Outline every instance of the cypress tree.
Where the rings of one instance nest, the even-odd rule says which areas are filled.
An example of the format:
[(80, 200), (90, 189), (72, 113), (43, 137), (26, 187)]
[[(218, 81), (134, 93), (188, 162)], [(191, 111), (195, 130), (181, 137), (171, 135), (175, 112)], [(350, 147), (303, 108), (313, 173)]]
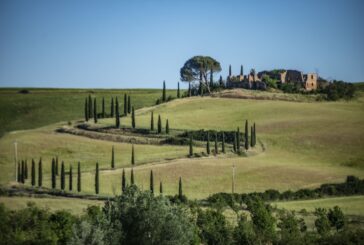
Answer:
[(61, 190), (64, 191), (65, 187), (65, 172), (64, 163), (62, 160), (61, 167)]
[(218, 152), (218, 144), (217, 137), (217, 133), (215, 133), (215, 153), (217, 156)]
[(254, 129), (252, 125), (251, 127), (251, 133), (250, 138), (251, 136), (250, 142), (250, 146), (253, 147), (254, 147)]
[(17, 177), (17, 182), (20, 183), (21, 181), (21, 165), (19, 160), (18, 162), (18, 167), (17, 174), (18, 172)]
[(112, 96), (111, 101), (110, 112), (110, 116), (113, 117), (114, 117), (114, 99)]
[(134, 177), (134, 172), (132, 167), (131, 172), (131, 185), (134, 185), (135, 182)]
[(135, 114), (134, 107), (132, 107), (132, 128), (135, 129)]
[(128, 98), (128, 112), (130, 115), (131, 111), (131, 107), (132, 109), (131, 103), (131, 99), (129, 95)]
[(119, 128), (120, 126), (120, 121), (119, 106), (118, 99), (116, 96), (115, 107), (115, 114), (116, 124), (116, 128)]
[(72, 165), (70, 165), (69, 176), (69, 191), (72, 191), (73, 187), (73, 176), (72, 169)]
[(88, 118), (92, 118), (93, 116), (92, 111), (93, 113), (92, 104), (92, 100), (91, 95), (89, 95), (88, 100), (88, 108), (89, 106), (88, 111)]
[(31, 172), (31, 184), (34, 188), (35, 184), (35, 164), (34, 159), (32, 159)]
[(248, 126), (248, 122), (246, 119), (245, 130), (245, 149), (248, 150), (249, 148), (249, 137)]
[(150, 176), (150, 190), (153, 195), (154, 193), (154, 181), (153, 172), (151, 169)]
[(256, 144), (256, 126), (254, 122), (253, 126), (254, 132), (254, 142), (253, 146), (257, 145)]
[(151, 115), (151, 131), (155, 130), (154, 129), (154, 115), (152, 110)]
[(124, 192), (126, 187), (126, 182), (125, 171), (123, 167), (122, 176), (122, 182), (121, 186), (122, 188), (122, 192)]
[(23, 183), (24, 185), (25, 181), (25, 166), (24, 168), (25, 164), (24, 160), (22, 160), (21, 165), (21, 183)]
[(234, 133), (234, 137), (233, 148), (234, 152), (237, 152), (237, 144), (236, 133)]
[(178, 196), (181, 201), (183, 195), (182, 184), (182, 179), (180, 176), (179, 181), (179, 189)]
[(223, 80), (221, 74), (219, 80), (219, 84), (222, 88), (223, 86)]
[(243, 65), (241, 65), (240, 75), (243, 76)]
[(58, 175), (59, 175), (59, 173), (58, 168), (59, 170), (58, 165), (58, 156), (56, 156), (56, 159), (55, 164), (56, 162), (55, 167), (55, 174)]
[(162, 131), (162, 127), (161, 118), (159, 114), (158, 117), (158, 133), (159, 135)]
[(42, 179), (43, 181), (42, 172), (42, 159), (40, 158), (38, 165), (38, 187), (42, 187)]
[(134, 149), (134, 145), (133, 143), (132, 148), (131, 163), (133, 165), (135, 165), (135, 154)]
[(112, 150), (111, 163), (111, 168), (114, 169), (115, 167), (115, 161), (114, 150), (114, 146), (112, 146)]
[(52, 166), (51, 177), (52, 185), (52, 189), (55, 189), (56, 187), (56, 166), (54, 158), (52, 160)]
[(103, 96), (102, 101), (102, 117), (105, 118), (105, 101)]
[(177, 94), (177, 98), (180, 98), (180, 83), (178, 82)]
[(95, 180), (95, 193), (98, 194), (99, 194), (99, 166), (97, 161), (96, 165)]
[(169, 134), (169, 122), (167, 118), (166, 124), (166, 128), (165, 131), (166, 129), (166, 134)]
[(127, 114), (127, 96), (128, 95), (124, 94), (124, 116), (128, 115)]
[(210, 154), (210, 143), (209, 136), (209, 132), (207, 132), (207, 137), (206, 150), (207, 154)]
[(189, 138), (189, 157), (192, 157), (193, 155), (193, 144), (192, 133), (190, 133)]
[(25, 160), (25, 164), (24, 171), (25, 175), (24, 173), (24, 179), (28, 179), (28, 169), (27, 160)]
[(222, 152), (225, 153), (225, 136), (223, 131), (222, 134)]
[(237, 142), (236, 149), (237, 147), (237, 152), (240, 153), (240, 140), (241, 142), (240, 135), (240, 129), (238, 126), (236, 134), (237, 136), (236, 135)]
[(81, 171), (80, 162), (78, 162), (77, 178), (77, 191), (80, 192), (81, 192)]
[(162, 101), (165, 102), (166, 100), (166, 88), (165, 81), (163, 81), (163, 86), (162, 97)]
[(97, 111), (96, 98), (94, 98), (94, 123), (97, 123)]
[(159, 189), (161, 196), (163, 193), (163, 188), (162, 181), (160, 181), (160, 185)]
[(229, 77), (232, 76), (232, 72), (231, 65), (229, 65)]
[(88, 102), (86, 97), (85, 102), (85, 106), (84, 111), (85, 121), (88, 121), (89, 120), (88, 115)]

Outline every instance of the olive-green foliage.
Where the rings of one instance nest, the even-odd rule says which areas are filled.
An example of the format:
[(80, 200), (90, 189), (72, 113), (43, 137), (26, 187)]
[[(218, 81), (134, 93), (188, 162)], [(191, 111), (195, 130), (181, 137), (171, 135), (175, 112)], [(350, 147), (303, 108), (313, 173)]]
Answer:
[(344, 215), (340, 207), (336, 206), (334, 208), (329, 210), (328, 214), (328, 218), (332, 227), (335, 227), (337, 231), (343, 228), (346, 222), (345, 219)]
[(329, 235), (328, 234), (330, 230), (330, 222), (327, 216), (327, 210), (323, 208), (316, 208), (315, 212), (314, 213), (317, 218), (316, 219), (314, 223), (318, 233), (323, 236)]

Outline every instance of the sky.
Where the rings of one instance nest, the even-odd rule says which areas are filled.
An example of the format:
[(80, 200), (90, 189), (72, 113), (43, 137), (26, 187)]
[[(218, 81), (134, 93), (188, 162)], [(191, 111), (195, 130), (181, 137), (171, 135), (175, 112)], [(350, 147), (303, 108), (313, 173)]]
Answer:
[(274, 1), (264, 0), (250, 1), (216, 0), (154, 1), (148, 0), (123, 1), (65, 0), (60, 1), (50, 0), (0, 0), (0, 87), (54, 87), (77, 88), (160, 88), (164, 79), (168, 88), (175, 88), (180, 78), (179, 72), (185, 61), (196, 55), (209, 55), (221, 63), (222, 72), (215, 75), (226, 77), (230, 63), (234, 74), (238, 74), (243, 64), (245, 75), (252, 67), (257, 71), (279, 68), (296, 69), (306, 72), (316, 72), (324, 78), (342, 80), (350, 82), (364, 81), (364, 0), (306, 0)]

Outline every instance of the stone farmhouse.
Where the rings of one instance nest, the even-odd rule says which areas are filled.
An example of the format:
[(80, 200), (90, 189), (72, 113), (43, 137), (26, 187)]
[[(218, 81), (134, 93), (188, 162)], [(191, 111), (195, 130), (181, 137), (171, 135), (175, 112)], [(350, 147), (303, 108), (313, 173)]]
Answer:
[(241, 70), (240, 75), (234, 76), (231, 73), (231, 66), (229, 69), (229, 75), (226, 80), (226, 88), (236, 88), (255, 89), (266, 90), (267, 86), (265, 79), (268, 77), (282, 84), (289, 83), (300, 84), (305, 91), (311, 91), (317, 89), (318, 77), (316, 73), (310, 73), (304, 74), (300, 71), (294, 70), (283, 70), (263, 71), (256, 73), (253, 71), (246, 75), (243, 74), (243, 66), (241, 66)]

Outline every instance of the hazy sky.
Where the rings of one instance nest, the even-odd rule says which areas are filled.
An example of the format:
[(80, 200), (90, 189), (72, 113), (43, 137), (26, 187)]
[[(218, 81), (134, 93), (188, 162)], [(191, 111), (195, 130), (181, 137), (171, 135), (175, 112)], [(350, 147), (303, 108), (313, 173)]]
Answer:
[(225, 78), (230, 63), (234, 74), (238, 73), (242, 63), (246, 74), (252, 67), (258, 70), (278, 68), (297, 69), (307, 72), (318, 72), (323, 78), (340, 79), (353, 82), (364, 81), (364, 1), (335, 0), (319, 1), (267, 1), (222, 1), (131, 1), (75, 1), (0, 0), (0, 86), (55, 87), (94, 87), (115, 88), (162, 87), (162, 81), (166, 79), (167, 87), (175, 87), (179, 77), (179, 71), (186, 60), (195, 55), (210, 55), (222, 64), (222, 74)]

